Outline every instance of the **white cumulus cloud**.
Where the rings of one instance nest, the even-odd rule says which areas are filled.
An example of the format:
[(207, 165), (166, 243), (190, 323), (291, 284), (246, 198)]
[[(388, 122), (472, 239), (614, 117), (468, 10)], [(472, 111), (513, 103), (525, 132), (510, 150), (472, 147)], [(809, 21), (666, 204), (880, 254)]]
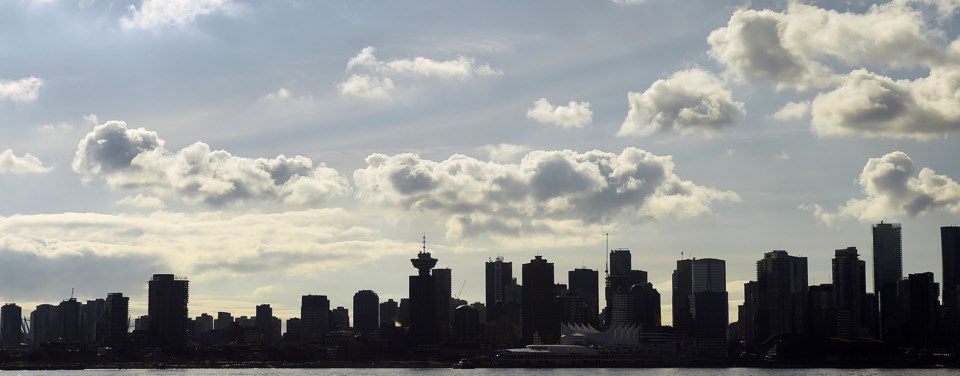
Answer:
[(400, 78), (406, 79), (429, 78), (448, 80), (454, 79), (462, 81), (474, 78), (496, 76), (501, 75), (502, 71), (493, 68), (488, 64), (476, 62), (472, 57), (460, 56), (451, 60), (439, 60), (425, 57), (421, 57), (387, 60), (379, 60), (375, 55), (375, 49), (369, 46), (364, 48), (355, 56), (349, 59), (347, 63), (347, 71), (360, 71), (364, 73), (354, 73), (346, 80), (338, 84), (338, 89), (342, 95), (351, 96), (368, 99), (382, 99), (389, 98), (391, 93), (395, 89), (394, 80)]
[(866, 197), (851, 199), (839, 207), (836, 212), (830, 212), (819, 205), (809, 205), (805, 207), (813, 210), (817, 218), (828, 224), (838, 218), (851, 218), (863, 221), (873, 221), (900, 218), (906, 216), (915, 216), (934, 211), (946, 211), (952, 213), (960, 213), (960, 184), (948, 176), (938, 174), (932, 169), (922, 168), (918, 171), (910, 157), (905, 152), (895, 151), (878, 158), (872, 158), (868, 160), (859, 177), (859, 183)]
[(520, 156), (530, 150), (530, 148), (526, 146), (504, 143), (496, 145), (487, 145), (480, 148), (480, 150), (486, 152), (490, 161), (497, 162), (511, 162), (516, 160), (518, 156)]
[(675, 175), (671, 156), (658, 156), (636, 148), (628, 148), (619, 154), (597, 151), (581, 153), (570, 151), (533, 151), (525, 155), (518, 164), (486, 162), (462, 155), (456, 155), (438, 162), (423, 159), (418, 155), (409, 153), (393, 155), (373, 154), (366, 158), (367, 167), (353, 172), (358, 198), (365, 202), (394, 204), (407, 209), (435, 211), (449, 214), (448, 234), (469, 234), (486, 231), (513, 231), (519, 226), (534, 230), (531, 218), (603, 222), (622, 216), (635, 221), (651, 221), (694, 217), (710, 212), (710, 203), (740, 200), (735, 193), (697, 185)]
[(342, 95), (351, 96), (366, 99), (386, 99), (390, 97), (395, 88), (393, 81), (387, 77), (377, 77), (364, 74), (354, 74), (345, 81), (338, 84), (338, 89)]
[(39, 96), (40, 88), (44, 86), (45, 82), (41, 79), (36, 77), (28, 77), (17, 80), (0, 80), (0, 100), (8, 100), (21, 103), (27, 103), (35, 101)]
[(10, 148), (0, 153), (0, 174), (33, 174), (46, 173), (52, 169), (44, 166), (41, 160), (34, 156), (28, 153), (18, 157)]
[(540, 98), (534, 102), (532, 107), (528, 109), (526, 114), (527, 118), (542, 123), (554, 125), (561, 128), (582, 128), (591, 123), (593, 114), (590, 108), (590, 102), (582, 102), (570, 101), (568, 105), (553, 105), (545, 98)]
[(217, 12), (229, 10), (234, 6), (231, 0), (143, 0), (139, 7), (132, 5), (128, 6), (130, 14), (120, 19), (120, 25), (125, 29), (136, 29), (153, 30), (168, 26), (183, 26), (193, 24), (199, 16), (207, 15)]
[(802, 119), (808, 115), (810, 111), (810, 101), (804, 101), (802, 102), (789, 102), (771, 116), (774, 120), (781, 121), (799, 120)]
[(222, 205), (252, 199), (275, 199), (294, 204), (319, 202), (331, 197), (340, 196), (349, 191), (349, 182), (334, 170), (322, 164), (314, 168), (311, 159), (300, 156), (289, 157), (281, 155), (271, 159), (237, 157), (224, 150), (213, 150), (205, 143), (197, 142), (174, 153), (165, 149), (163, 140), (154, 132), (139, 128), (128, 128), (124, 121), (110, 121), (98, 125), (80, 141), (71, 167), (87, 181), (100, 176), (113, 188), (146, 189), (160, 195), (171, 195), (188, 202), (203, 202), (213, 205)]
[(735, 125), (745, 113), (744, 104), (734, 100), (731, 92), (725, 88), (721, 79), (710, 72), (697, 68), (677, 72), (668, 78), (656, 81), (644, 92), (628, 92), (629, 111), (617, 135), (624, 136), (644, 136), (660, 131), (672, 129), (684, 134), (714, 135), (723, 128)]

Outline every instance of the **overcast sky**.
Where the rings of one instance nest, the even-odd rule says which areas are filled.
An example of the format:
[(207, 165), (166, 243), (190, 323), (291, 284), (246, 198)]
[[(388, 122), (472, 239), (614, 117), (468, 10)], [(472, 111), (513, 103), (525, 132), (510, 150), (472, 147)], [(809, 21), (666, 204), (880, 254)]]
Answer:
[(646, 270), (661, 294), (664, 324), (670, 324), (671, 274), (680, 255), (726, 259), (732, 318), (762, 254), (778, 248), (809, 258), (810, 284), (830, 283), (833, 250), (855, 245), (872, 269), (870, 225), (881, 220), (903, 223), (904, 273), (941, 272), (939, 226), (960, 224), (960, 20), (958, 0), (828, 1), (607, 0), (481, 1), (47, 1), (0, 1), (0, 302), (18, 302), (28, 313), (38, 303), (57, 303), (75, 288), (78, 299), (96, 299), (116, 290), (131, 296), (131, 315), (146, 314), (146, 282), (152, 273), (175, 273), (191, 280), (190, 316), (221, 311), (253, 316), (255, 304), (270, 303), (281, 318), (298, 316), (301, 294), (326, 294), (333, 305), (351, 308), (354, 291), (371, 288), (384, 300), (404, 298), (422, 233), (439, 267), (453, 268), (453, 294), (477, 302), (484, 294), (483, 262), (500, 254), (514, 263), (514, 275), (536, 254), (554, 263), (557, 283), (567, 283), (566, 272), (580, 266), (603, 270), (606, 232), (612, 248), (631, 248), (634, 268)]

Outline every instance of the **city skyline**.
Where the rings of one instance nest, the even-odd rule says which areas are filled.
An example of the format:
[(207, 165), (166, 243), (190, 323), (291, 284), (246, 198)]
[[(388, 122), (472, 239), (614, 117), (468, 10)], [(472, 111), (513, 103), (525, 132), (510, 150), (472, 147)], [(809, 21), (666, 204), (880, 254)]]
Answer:
[(502, 255), (517, 268), (538, 253), (554, 264), (556, 280), (565, 282), (565, 272), (583, 267), (603, 272), (606, 245), (633, 251), (633, 269), (644, 270), (662, 297), (661, 321), (671, 323), (670, 275), (680, 257), (724, 259), (731, 321), (760, 254), (781, 249), (808, 259), (811, 286), (830, 282), (834, 250), (856, 246), (867, 265), (866, 286), (874, 288), (870, 225), (882, 220), (903, 225), (903, 276), (930, 271), (941, 285), (939, 227), (960, 224), (960, 175), (956, 83), (948, 79), (960, 65), (957, 2), (925, 0), (847, 1), (604, 1), (397, 3), (349, 2), (296, 3), (208, 0), (183, 3), (133, 0), (78, 3), (22, 0), (0, 4), (0, 120), (0, 302), (18, 302), (24, 310), (70, 297), (99, 297), (122, 290), (132, 317), (147, 313), (146, 276), (164, 272), (191, 278), (191, 313), (249, 315), (266, 302), (281, 319), (299, 315), (301, 295), (327, 295), (331, 306), (349, 306), (357, 290), (373, 290), (382, 300), (406, 298), (409, 262), (425, 231), (438, 268), (451, 269), (450, 292), (470, 302), (485, 301), (484, 262)]

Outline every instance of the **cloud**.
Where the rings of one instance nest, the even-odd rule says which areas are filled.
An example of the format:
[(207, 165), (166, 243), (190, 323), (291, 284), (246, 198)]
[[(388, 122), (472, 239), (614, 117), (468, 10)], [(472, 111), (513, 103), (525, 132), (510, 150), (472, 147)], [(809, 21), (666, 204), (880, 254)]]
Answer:
[(901, 2), (872, 6), (864, 13), (842, 13), (792, 1), (785, 12), (742, 9), (733, 13), (727, 25), (709, 34), (710, 56), (727, 67), (727, 73), (740, 80), (772, 83), (779, 89), (788, 88), (802, 90), (832, 86), (838, 77), (826, 62), (835, 61), (851, 65), (873, 64), (891, 68), (909, 67), (934, 64), (949, 58), (944, 50), (930, 39), (922, 13)]
[(291, 98), (291, 93), (288, 89), (284, 88), (280, 88), (277, 92), (273, 93), (269, 93), (262, 98), (265, 100), (283, 100)]
[[(180, 213), (161, 211), (144, 214), (61, 213), (0, 217), (0, 274), (11, 278), (21, 276), (0, 286), (0, 295), (10, 299), (37, 299), (49, 295), (50, 286), (77, 286), (79, 291), (100, 290), (104, 293), (115, 291), (120, 286), (138, 286), (131, 293), (136, 296), (151, 273), (162, 272), (189, 275), (191, 282), (220, 282), (229, 277), (267, 276), (276, 279), (292, 276), (301, 280), (324, 271), (350, 270), (386, 257), (402, 254), (417, 248), (415, 244), (389, 240), (377, 230), (379, 213), (364, 214), (338, 209), (314, 209), (273, 213), (202, 212)], [(37, 277), (49, 283), (37, 284)]]
[(181, 27), (193, 24), (196, 20), (200, 16), (231, 10), (235, 6), (231, 0), (143, 0), (138, 9), (135, 5), (130, 5), (128, 9), (130, 14), (121, 18), (120, 23), (121, 27), (128, 30), (133, 29), (154, 30), (169, 26)]
[(16, 156), (10, 148), (0, 153), (0, 174), (37, 174), (49, 172), (51, 168), (43, 166), (43, 163), (36, 157), (28, 153), (21, 156)]
[(480, 150), (486, 152), (490, 161), (503, 163), (515, 161), (517, 157), (529, 151), (531, 149), (526, 146), (503, 143), (496, 145), (487, 145), (480, 148)]
[(785, 121), (798, 120), (802, 119), (808, 115), (810, 111), (810, 101), (804, 101), (802, 102), (789, 102), (771, 116), (772, 119), (779, 121)]
[(590, 108), (590, 102), (580, 102), (570, 101), (567, 106), (554, 106), (545, 98), (540, 98), (534, 102), (532, 107), (527, 110), (526, 117), (541, 123), (554, 125), (561, 128), (582, 128), (591, 123), (593, 114)]
[(351, 96), (366, 99), (386, 99), (390, 97), (395, 88), (393, 81), (387, 77), (382, 78), (363, 74), (354, 74), (345, 81), (338, 84), (338, 88), (341, 94), (347, 96)]
[(791, 158), (790, 154), (785, 151), (786, 150), (782, 150), (780, 151), (774, 155), (774, 158), (778, 160), (790, 160)]
[(644, 3), (648, 0), (610, 0), (613, 2), (621, 6), (626, 6), (639, 5)]
[(201, 202), (216, 206), (242, 202), (249, 199), (258, 200), (274, 199), (293, 204), (303, 204), (321, 202), (328, 198), (347, 194), (350, 184), (336, 171), (321, 164), (315, 168), (309, 158), (300, 156), (288, 157), (281, 155), (272, 159), (237, 157), (224, 150), (213, 150), (205, 143), (197, 142), (174, 153), (167, 151), (157, 133), (140, 128), (128, 128), (124, 121), (109, 121), (97, 126), (80, 141), (71, 167), (88, 182), (97, 177), (102, 177), (110, 187), (128, 189), (147, 189), (158, 195), (169, 195), (190, 203)]
[(128, 196), (116, 202), (116, 205), (131, 208), (152, 211), (163, 209), (165, 206), (162, 200), (156, 197), (149, 196), (145, 196), (141, 194), (137, 194), (136, 196)]
[(960, 132), (960, 64), (952, 66), (934, 67), (928, 77), (911, 80), (896, 80), (861, 69), (853, 71), (843, 79), (839, 87), (831, 91), (819, 94), (812, 102), (812, 130), (819, 136), (847, 136), (930, 139), (948, 132)]
[(723, 82), (715, 75), (699, 68), (677, 71), (669, 78), (656, 81), (644, 93), (632, 92), (628, 93), (629, 111), (618, 134), (620, 136), (645, 136), (660, 131), (671, 129), (677, 130), (682, 134), (714, 135), (723, 128), (735, 125), (745, 113), (744, 104), (733, 100), (731, 92), (723, 86)]
[(595, 222), (604, 222), (620, 216), (635, 221), (653, 221), (694, 217), (710, 212), (709, 204), (718, 201), (739, 201), (735, 193), (696, 185), (675, 175), (671, 156), (658, 156), (639, 149), (628, 148), (619, 154), (597, 151), (581, 153), (570, 151), (533, 151), (525, 155), (519, 164), (486, 162), (458, 154), (439, 162), (422, 159), (419, 155), (409, 153), (393, 155), (375, 154), (366, 157), (367, 167), (353, 172), (359, 200), (370, 203), (396, 205), (402, 208), (449, 213), (448, 235), (456, 236), (487, 231), (504, 231), (522, 226), (531, 226), (530, 218)]
[(868, 160), (859, 177), (859, 183), (866, 197), (861, 199), (851, 199), (832, 213), (817, 205), (806, 205), (802, 208), (812, 210), (817, 218), (828, 224), (839, 218), (851, 218), (863, 221), (874, 221), (908, 216), (913, 217), (935, 211), (946, 211), (952, 213), (960, 213), (960, 185), (948, 176), (936, 174), (934, 170), (923, 167), (918, 173), (913, 162), (905, 152), (895, 151), (878, 158), (872, 158)]
[(501, 76), (502, 71), (493, 68), (488, 64), (477, 64), (473, 58), (460, 56), (452, 60), (439, 60), (423, 57), (418, 57), (385, 61), (380, 60), (374, 55), (375, 49), (368, 46), (363, 49), (355, 56), (349, 59), (347, 63), (347, 72), (361, 70), (366, 72), (352, 74), (347, 80), (337, 84), (339, 91), (343, 95), (367, 99), (384, 99), (390, 97), (395, 88), (394, 83), (395, 78), (415, 79), (420, 78), (431, 78), (445, 80), (453, 79), (462, 81), (479, 77)]
[(5, 100), (21, 103), (27, 103), (35, 101), (39, 96), (40, 88), (44, 86), (45, 82), (41, 79), (36, 77), (28, 77), (17, 80), (0, 80), (0, 101)]

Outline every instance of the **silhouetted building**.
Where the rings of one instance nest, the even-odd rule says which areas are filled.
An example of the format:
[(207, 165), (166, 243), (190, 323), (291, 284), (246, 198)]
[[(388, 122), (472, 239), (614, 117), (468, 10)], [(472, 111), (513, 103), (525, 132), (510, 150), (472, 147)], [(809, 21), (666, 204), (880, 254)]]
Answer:
[(105, 300), (101, 298), (100, 299), (88, 300), (81, 307), (80, 318), (81, 340), (82, 343), (93, 346), (98, 346), (102, 344), (106, 329), (105, 306)]
[(807, 320), (805, 316), (808, 284), (807, 258), (803, 257), (790, 256), (786, 251), (780, 250), (764, 253), (764, 258), (757, 262), (757, 282), (758, 304), (755, 318), (758, 340), (763, 341), (781, 335), (802, 335), (806, 333)]
[(506, 290), (508, 286), (512, 284), (512, 262), (505, 262), (502, 256), (498, 256), (495, 260), (486, 262), (485, 267), (486, 293), (487, 320), (492, 321), (496, 321), (501, 310), (502, 310), (506, 300)]
[(301, 340), (302, 326), (302, 319), (294, 317), (286, 320), (286, 331), (284, 335), (285, 342), (286, 341), (296, 342)]
[(0, 349), (4, 350), (17, 348), (23, 341), (23, 334), (21, 325), (22, 319), (22, 308), (13, 303), (8, 303), (0, 307)]
[(900, 224), (882, 223), (873, 226), (872, 230), (873, 238), (874, 290), (879, 301), (880, 313), (880, 338), (887, 342), (899, 343), (898, 331), (898, 320), (896, 315), (897, 307), (897, 293), (899, 281), (903, 278), (902, 255), (902, 237)]
[(48, 304), (39, 304), (30, 315), (31, 338), (31, 342), (34, 346), (54, 341), (58, 338), (54, 333), (54, 321), (57, 316), (55, 306)]
[(522, 336), (524, 344), (555, 344), (559, 342), (560, 336), (560, 324), (554, 303), (554, 265), (540, 256), (536, 256), (528, 263), (522, 265), (522, 276), (523, 280), (522, 291)]
[(401, 299), (398, 305), (397, 321), (402, 327), (409, 328), (410, 326), (410, 303), (409, 298), (401, 298)]
[(181, 278), (176, 278), (171, 274), (154, 274), (152, 278), (148, 283), (148, 316), (150, 317), (148, 334), (149, 342), (152, 346), (163, 347), (181, 347), (187, 344), (188, 338), (188, 305), (189, 293), (188, 280)]
[(452, 271), (448, 268), (435, 268), (431, 271), (437, 283), (437, 319), (438, 331), (441, 340), (445, 342), (449, 340), (451, 336), (452, 324), (451, 316), (455, 307), (451, 304), (452, 294)]
[(861, 319), (863, 331), (863, 337), (876, 339), (879, 338), (879, 303), (876, 294), (872, 293), (868, 293), (863, 296), (861, 312)]
[(958, 301), (960, 298), (960, 226), (946, 226), (941, 228), (942, 268), (943, 266), (943, 297), (942, 302), (944, 306), (952, 308), (956, 310), (960, 305)]
[(833, 306), (836, 322), (834, 334), (840, 337), (852, 338), (864, 336), (865, 332), (862, 321), (863, 298), (866, 292), (866, 281), (865, 262), (858, 259), (858, 250), (854, 247), (849, 247), (845, 249), (839, 249), (835, 251), (835, 257), (832, 262), (833, 288)]
[[(108, 293), (104, 303), (105, 329), (105, 333), (103, 337), (104, 345), (116, 349), (125, 347), (127, 342), (129, 327), (129, 297), (124, 297), (122, 293)], [(206, 314), (206, 317), (211, 319), (210, 323), (212, 326), (212, 317)]]
[(836, 299), (834, 295), (835, 287), (831, 284), (822, 284), (820, 285), (809, 286), (807, 306), (808, 332), (811, 335), (824, 338), (834, 336), (838, 325), (838, 321), (835, 314), (835, 303)]
[(468, 305), (461, 305), (455, 309), (453, 329), (453, 342), (462, 345), (475, 345), (479, 343), (480, 339), (480, 320), (478, 311), (474, 308)]
[(338, 330), (342, 330), (350, 328), (350, 321), (349, 310), (341, 306), (339, 306), (331, 311), (331, 317), (332, 327)]
[(380, 323), (379, 313), (380, 307), (379, 298), (377, 294), (370, 290), (361, 290), (353, 295), (354, 328), (362, 335), (368, 335), (376, 331)]
[(700, 259), (677, 260), (677, 267), (673, 275), (673, 308), (675, 333), (683, 335), (716, 339), (726, 338), (729, 317), (728, 308), (728, 295), (726, 291), (725, 261), (717, 259), (706, 258)]
[(82, 334), (81, 327), (81, 303), (74, 298), (70, 298), (61, 302), (58, 307), (60, 334), (60, 340), (69, 343), (77, 343), (81, 341)]
[(568, 272), (568, 276), (569, 292), (581, 298), (586, 305), (586, 315), (584, 324), (590, 324), (597, 328), (599, 327), (598, 313), (599, 309), (599, 276), (598, 271), (584, 268), (578, 268)]
[(409, 334), (412, 341), (417, 344), (431, 344), (439, 341), (438, 308), (437, 278), (430, 273), (437, 263), (437, 259), (431, 257), (430, 253), (426, 252), (425, 239), (424, 240), (424, 247), (418, 254), (417, 258), (411, 259), (411, 263), (418, 271), (418, 275), (409, 277)]
[(261, 335), (261, 339), (262, 343), (267, 344), (276, 343), (279, 339), (279, 332), (274, 329), (275, 325), (272, 308), (269, 304), (262, 304), (256, 306), (255, 326), (259, 331)]
[(329, 330), (330, 318), (330, 303), (328, 299), (325, 295), (303, 295), (301, 303), (301, 318), (300, 335), (302, 340), (311, 341), (316, 341), (324, 337)]
[(399, 310), (399, 306), (397, 302), (392, 299), (388, 299), (387, 301), (380, 303), (379, 308), (379, 314), (380, 326), (389, 327), (395, 327)]
[(214, 329), (219, 330), (225, 329), (229, 327), (234, 323), (234, 319), (231, 313), (227, 312), (218, 312), (217, 317), (214, 322)]
[[(650, 320), (641, 320), (640, 313), (634, 308), (638, 304), (637, 297), (629, 296), (634, 286), (641, 286), (635, 291), (649, 294), (650, 289), (655, 292), (652, 285), (648, 287), (647, 273), (644, 271), (631, 269), (631, 255), (630, 250), (621, 248), (610, 251), (609, 256), (610, 269), (605, 281), (605, 295), (606, 301), (605, 316), (602, 323), (606, 326), (616, 324), (631, 323)], [(659, 306), (659, 292), (656, 297)], [(648, 296), (644, 299), (649, 299), (653, 296)]]
[(134, 319), (134, 327), (135, 331), (143, 331), (145, 332), (149, 330), (150, 318), (148, 315), (143, 315)]
[(937, 329), (939, 306), (939, 286), (935, 281), (933, 272), (911, 274), (899, 283), (899, 307), (898, 317), (901, 318), (898, 325), (899, 333), (902, 343), (918, 348), (931, 347), (935, 346), (938, 338)]
[(758, 338), (757, 327), (757, 316), (759, 304), (759, 296), (758, 285), (756, 281), (751, 281), (744, 284), (744, 302), (742, 310), (738, 311), (739, 315), (738, 321), (740, 325), (739, 332), (746, 348), (750, 351), (754, 351), (762, 340)]
[(210, 332), (214, 327), (214, 318), (207, 313), (203, 313), (194, 319), (194, 329), (193, 336), (198, 337), (205, 333)]
[(943, 345), (953, 347), (955, 356), (960, 358), (960, 227), (956, 226), (941, 227), (941, 239), (943, 275), (942, 312), (941, 319), (942, 325), (941, 332), (944, 337)]
[(569, 324), (592, 324), (590, 321), (589, 306), (583, 296), (574, 292), (568, 291), (556, 297), (556, 305), (559, 316), (559, 322)]
[(672, 314), (673, 326), (676, 333), (680, 335), (693, 335), (695, 330), (693, 319), (693, 314), (690, 305), (690, 297), (693, 293), (692, 280), (692, 264), (693, 260), (688, 259), (686, 260), (678, 260), (676, 268), (672, 275)]

